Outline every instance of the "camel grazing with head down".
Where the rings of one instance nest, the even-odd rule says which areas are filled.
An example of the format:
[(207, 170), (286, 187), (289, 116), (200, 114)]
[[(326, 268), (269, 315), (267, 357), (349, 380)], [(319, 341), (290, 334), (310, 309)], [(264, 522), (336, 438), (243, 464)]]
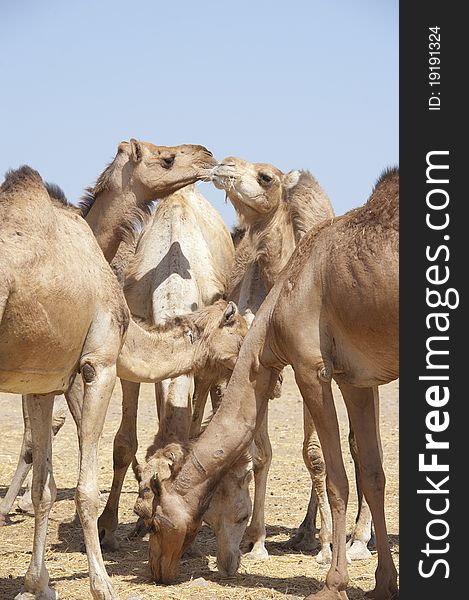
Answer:
[[(150, 204), (157, 198), (168, 196), (184, 186), (202, 178), (207, 178), (207, 167), (215, 162), (208, 151), (200, 146), (185, 145), (173, 147), (159, 146), (131, 138), (130, 142), (120, 142), (114, 159), (99, 176), (95, 185), (88, 190), (80, 205), (81, 212), (91, 228), (107, 260), (117, 264), (117, 271), (122, 271), (122, 251), (116, 256), (117, 251), (122, 248), (121, 242), (131, 242), (135, 237), (135, 225), (144, 222), (148, 217)], [(32, 445), (25, 399), (23, 405), (25, 432), (17, 468), (10, 486), (0, 506), (0, 526), (4, 523), (21, 486), (32, 464)], [(63, 399), (57, 398), (53, 413), (54, 433), (58, 431), (64, 422)], [(63, 192), (55, 186), (51, 186), (48, 193), (54, 195), (59, 199), (64, 200)], [(31, 509), (30, 495), (26, 493), (26, 500), (21, 501), (24, 509)]]
[(333, 520), (332, 561), (323, 590), (307, 598), (347, 599), (346, 518), (348, 483), (342, 457), (338, 423), (331, 385), (333, 377), (339, 384), (356, 437), (362, 487), (373, 517), (378, 554), (375, 589), (368, 595), (375, 600), (390, 600), (397, 597), (397, 573), (391, 557), (384, 514), (385, 479), (381, 460), (377, 408), (378, 386), (398, 378), (398, 221), (399, 175), (397, 169), (389, 169), (380, 177), (367, 203), (361, 207), (312, 229), (304, 236), (258, 312), (245, 340), (219, 410), (203, 434), (192, 447), (173, 477), (162, 483), (152, 483), (158, 492), (153, 513), (153, 529), (150, 539), (150, 564), (154, 579), (168, 583), (175, 577), (180, 555), (196, 534), (204, 510), (216, 483), (248, 445), (263, 419), (267, 403), (282, 368), (291, 363), (301, 393), (315, 423), (326, 463), (327, 489)]
[[(74, 210), (52, 197), (37, 172), (27, 166), (8, 173), (0, 189), (0, 236), (2, 264), (0, 286), (0, 391), (25, 394), (32, 438), (33, 478), (32, 494), (35, 516), (35, 526), (32, 559), (25, 579), (25, 592), (17, 597), (22, 600), (56, 598), (56, 592), (48, 588), (49, 578), (44, 561), (45, 538), (49, 512), (56, 494), (51, 465), (51, 426), (54, 395), (65, 392), (77, 426), (80, 450), (79, 471), (76, 502), (84, 533), (93, 597), (106, 600), (116, 597), (102, 560), (96, 523), (98, 503), (97, 472), (97, 446), (107, 408), (117, 374), (129, 380), (155, 381), (189, 372), (201, 361), (210, 358), (232, 367), (247, 327), (233, 303), (220, 301), (208, 309), (175, 320), (149, 332), (132, 321), (120, 286), (88, 226)], [(198, 163), (198, 173), (212, 167), (213, 161), (204, 148), (186, 146), (186, 151), (192, 148), (192, 160)]]
[[(315, 178), (308, 171), (292, 171), (286, 174), (269, 164), (252, 163), (236, 157), (227, 157), (213, 169), (212, 180), (217, 187), (224, 189), (237, 212), (244, 235), (237, 248), (235, 266), (229, 288), (229, 297), (236, 299), (241, 310), (251, 322), (267, 293), (273, 286), (299, 241), (307, 231), (325, 219), (332, 219), (334, 215), (330, 201)], [(321, 529), (319, 533), (320, 549), (316, 558), (318, 562), (325, 563), (330, 562), (331, 554), (332, 522), (326, 494), (324, 460), (314, 424), (305, 405), (304, 410), (304, 432), (303, 457), (312, 479), (312, 489), (307, 515), (296, 536), (288, 544), (303, 549), (312, 549), (317, 543), (315, 537), (315, 523), (318, 506), (321, 516)], [(256, 443), (261, 459), (255, 472), (254, 509), (251, 522), (246, 532), (247, 541), (252, 545), (252, 551), (246, 556), (258, 559), (268, 557), (265, 541), (266, 534), (264, 512), (267, 477), (272, 455), (266, 417), (256, 436)], [(360, 511), (362, 521), (367, 511)]]

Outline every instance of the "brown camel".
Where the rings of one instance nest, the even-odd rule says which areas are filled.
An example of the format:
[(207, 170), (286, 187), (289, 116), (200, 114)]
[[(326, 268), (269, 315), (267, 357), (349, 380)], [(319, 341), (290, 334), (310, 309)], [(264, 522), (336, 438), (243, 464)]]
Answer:
[[(207, 165), (216, 163), (206, 149), (199, 146), (184, 145), (174, 147), (156, 146), (150, 143), (131, 139), (130, 142), (120, 142), (115, 157), (98, 178), (95, 186), (89, 188), (80, 205), (81, 212), (90, 226), (108, 261), (115, 263), (115, 270), (121, 273), (123, 259), (132, 254), (136, 235), (135, 225), (144, 222), (149, 214), (149, 207), (155, 198), (167, 196), (180, 188), (199, 179), (207, 177)], [(17, 468), (10, 486), (0, 506), (0, 526), (6, 522), (6, 518), (32, 463), (31, 449), (32, 450), (28, 416), (23, 409), (25, 428), (24, 437)], [(54, 435), (64, 423), (63, 399), (56, 399), (53, 421)], [(64, 200), (63, 192), (56, 186), (49, 186), (49, 194), (60, 200)], [(26, 498), (20, 503), (24, 509), (31, 510), (30, 494), (26, 493)], [(22, 407), (26, 409), (25, 399)], [(119, 248), (119, 254), (115, 257)]]
[(355, 432), (362, 487), (373, 516), (378, 554), (375, 589), (369, 595), (375, 600), (389, 600), (397, 597), (397, 573), (391, 557), (384, 514), (385, 475), (382, 468), (377, 409), (378, 386), (398, 378), (398, 222), (399, 176), (397, 168), (383, 172), (365, 205), (329, 222), (323, 222), (304, 236), (258, 312), (245, 340), (220, 408), (203, 434), (193, 446), (176, 475), (166, 482), (153, 484), (158, 493), (153, 512), (153, 530), (150, 540), (150, 565), (156, 581), (171, 582), (177, 571), (179, 557), (196, 533), (215, 484), (248, 445), (263, 419), (267, 403), (282, 368), (291, 363), (303, 398), (315, 422), (325, 459), (327, 474), (327, 490), (333, 518), (332, 562), (323, 590), (307, 598), (346, 599), (347, 573), (345, 520), (348, 496), (348, 483), (342, 457), (338, 424), (331, 385), (332, 377), (338, 382)]
[[(240, 224), (244, 230), (244, 235), (237, 245), (235, 266), (229, 286), (229, 296), (237, 301), (248, 322), (252, 321), (267, 292), (271, 289), (302, 236), (312, 227), (325, 219), (331, 219), (334, 215), (330, 201), (315, 178), (307, 171), (292, 171), (286, 174), (269, 164), (252, 163), (236, 157), (229, 157), (221, 161), (213, 171), (212, 180), (218, 188), (224, 189), (237, 212)], [(321, 516), (321, 529), (319, 534), (320, 550), (316, 558), (321, 563), (330, 562), (331, 552), (332, 522), (326, 493), (324, 461), (314, 424), (305, 406), (303, 457), (312, 479), (311, 499), (308, 508), (307, 516), (294, 539), (288, 543), (303, 550), (313, 549), (317, 543), (315, 539), (315, 522), (318, 505)], [(246, 532), (246, 540), (252, 548), (247, 557), (256, 559), (269, 558), (265, 545), (265, 497), (268, 472), (272, 455), (266, 412), (266, 417), (256, 436), (256, 445), (261, 458), (255, 471), (254, 509), (251, 522)]]

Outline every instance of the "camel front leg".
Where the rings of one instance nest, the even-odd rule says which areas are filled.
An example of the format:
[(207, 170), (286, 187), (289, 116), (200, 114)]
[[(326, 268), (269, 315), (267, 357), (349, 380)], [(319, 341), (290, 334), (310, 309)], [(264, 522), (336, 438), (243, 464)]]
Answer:
[(51, 429), (54, 394), (42, 395), (29, 395), (25, 397), (26, 409), (29, 416), (31, 430), (33, 469), (32, 498), (35, 516), (35, 521), (32, 556), (28, 570), (25, 576), (24, 592), (17, 595), (15, 600), (55, 600), (58, 596), (57, 592), (49, 588), (49, 575), (44, 562), (45, 545), (49, 513), (56, 496), (56, 488), (52, 472)]
[(266, 410), (260, 426), (254, 437), (254, 441), (256, 448), (256, 456), (254, 456), (254, 494), (253, 511), (251, 521), (245, 532), (245, 538), (252, 549), (244, 557), (255, 560), (264, 560), (269, 558), (269, 554), (265, 546), (266, 533), (265, 522), (265, 500), (268, 474), (272, 458), (272, 449), (268, 432), (268, 413), (266, 408)]
[(330, 381), (325, 381), (323, 376), (320, 380), (319, 372), (323, 373), (326, 369), (317, 369), (313, 367), (313, 361), (308, 361), (293, 365), (296, 381), (316, 427), (324, 456), (327, 476), (326, 481), (327, 489), (332, 515), (333, 528), (331, 565), (326, 578), (326, 586), (316, 594), (308, 596), (308, 600), (343, 600), (348, 597), (345, 591), (348, 581), (346, 550), (346, 513), (348, 498), (348, 482), (343, 462), (340, 440), (339, 428)]
[(360, 471), (360, 478), (364, 494), (369, 505), (374, 522), (378, 557), (378, 566), (375, 574), (376, 584), (375, 589), (367, 594), (370, 599), (377, 600), (392, 600), (398, 597), (397, 572), (392, 559), (386, 526), (384, 508), (385, 477), (382, 465), (382, 454), (377, 409), (377, 399), (376, 388), (356, 388), (347, 384), (340, 385), (348, 411), (350, 420), (355, 433)]
[(98, 521), (98, 528), (102, 549), (114, 551), (119, 549), (119, 542), (115, 536), (115, 532), (118, 526), (118, 512), (120, 495), (126, 473), (138, 449), (137, 432), (137, 415), (140, 384), (121, 380), (122, 394), (122, 414), (120, 426), (114, 438), (113, 453), (113, 479), (110, 493), (105, 507)]
[(116, 372), (115, 366), (102, 366), (88, 355), (85, 366), (82, 370), (86, 382), (79, 426), (79, 446), (80, 454), (78, 483), (75, 496), (75, 501), (83, 530), (88, 561), (91, 591), (94, 600), (115, 600), (119, 597), (114, 591), (103, 561), (99, 540), (97, 521), (99, 502), (98, 477), (98, 464), (97, 455), (99, 438), (102, 432), (105, 417), (115, 382)]
[(200, 433), (203, 419), (206, 402), (213, 383), (213, 376), (205, 374), (201, 374), (194, 377), (194, 391), (192, 403), (192, 413), (189, 434), (189, 438), (197, 437)]

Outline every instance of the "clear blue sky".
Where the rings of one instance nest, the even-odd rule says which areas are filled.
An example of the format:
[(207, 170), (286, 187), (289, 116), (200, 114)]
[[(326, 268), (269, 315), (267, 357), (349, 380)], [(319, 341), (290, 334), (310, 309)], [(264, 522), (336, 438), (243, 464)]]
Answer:
[[(198, 142), (208, 147), (218, 159), (233, 154), (254, 162), (269, 162), (283, 170), (309, 168), (329, 194), (338, 215), (364, 202), (383, 167), (398, 163), (398, 0), (305, 0), (216, 2), (211, 0), (164, 2), (153, 0), (82, 0), (78, 2), (19, 0), (0, 4), (0, 74), (2, 91), (0, 105), (0, 174), (25, 162), (38, 170), (45, 179), (61, 185), (70, 201), (77, 202), (85, 187), (92, 184), (115, 153), (119, 141), (133, 137), (163, 145)], [(224, 204), (224, 193), (204, 183), (201, 189), (220, 211), (229, 226), (235, 221), (232, 206)]]

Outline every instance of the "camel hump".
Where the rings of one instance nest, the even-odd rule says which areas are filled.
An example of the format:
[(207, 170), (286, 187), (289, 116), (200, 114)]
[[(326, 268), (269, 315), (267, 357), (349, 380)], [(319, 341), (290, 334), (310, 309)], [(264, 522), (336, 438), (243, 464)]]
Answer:
[(384, 169), (378, 178), (374, 186), (373, 191), (374, 192), (384, 185), (386, 185), (393, 181), (399, 181), (399, 166), (389, 166)]
[(11, 169), (6, 172), (5, 179), (0, 188), (1, 192), (6, 193), (10, 193), (19, 192), (33, 187), (44, 189), (44, 184), (42, 179), (38, 172), (27, 165), (23, 165), (17, 169)]

